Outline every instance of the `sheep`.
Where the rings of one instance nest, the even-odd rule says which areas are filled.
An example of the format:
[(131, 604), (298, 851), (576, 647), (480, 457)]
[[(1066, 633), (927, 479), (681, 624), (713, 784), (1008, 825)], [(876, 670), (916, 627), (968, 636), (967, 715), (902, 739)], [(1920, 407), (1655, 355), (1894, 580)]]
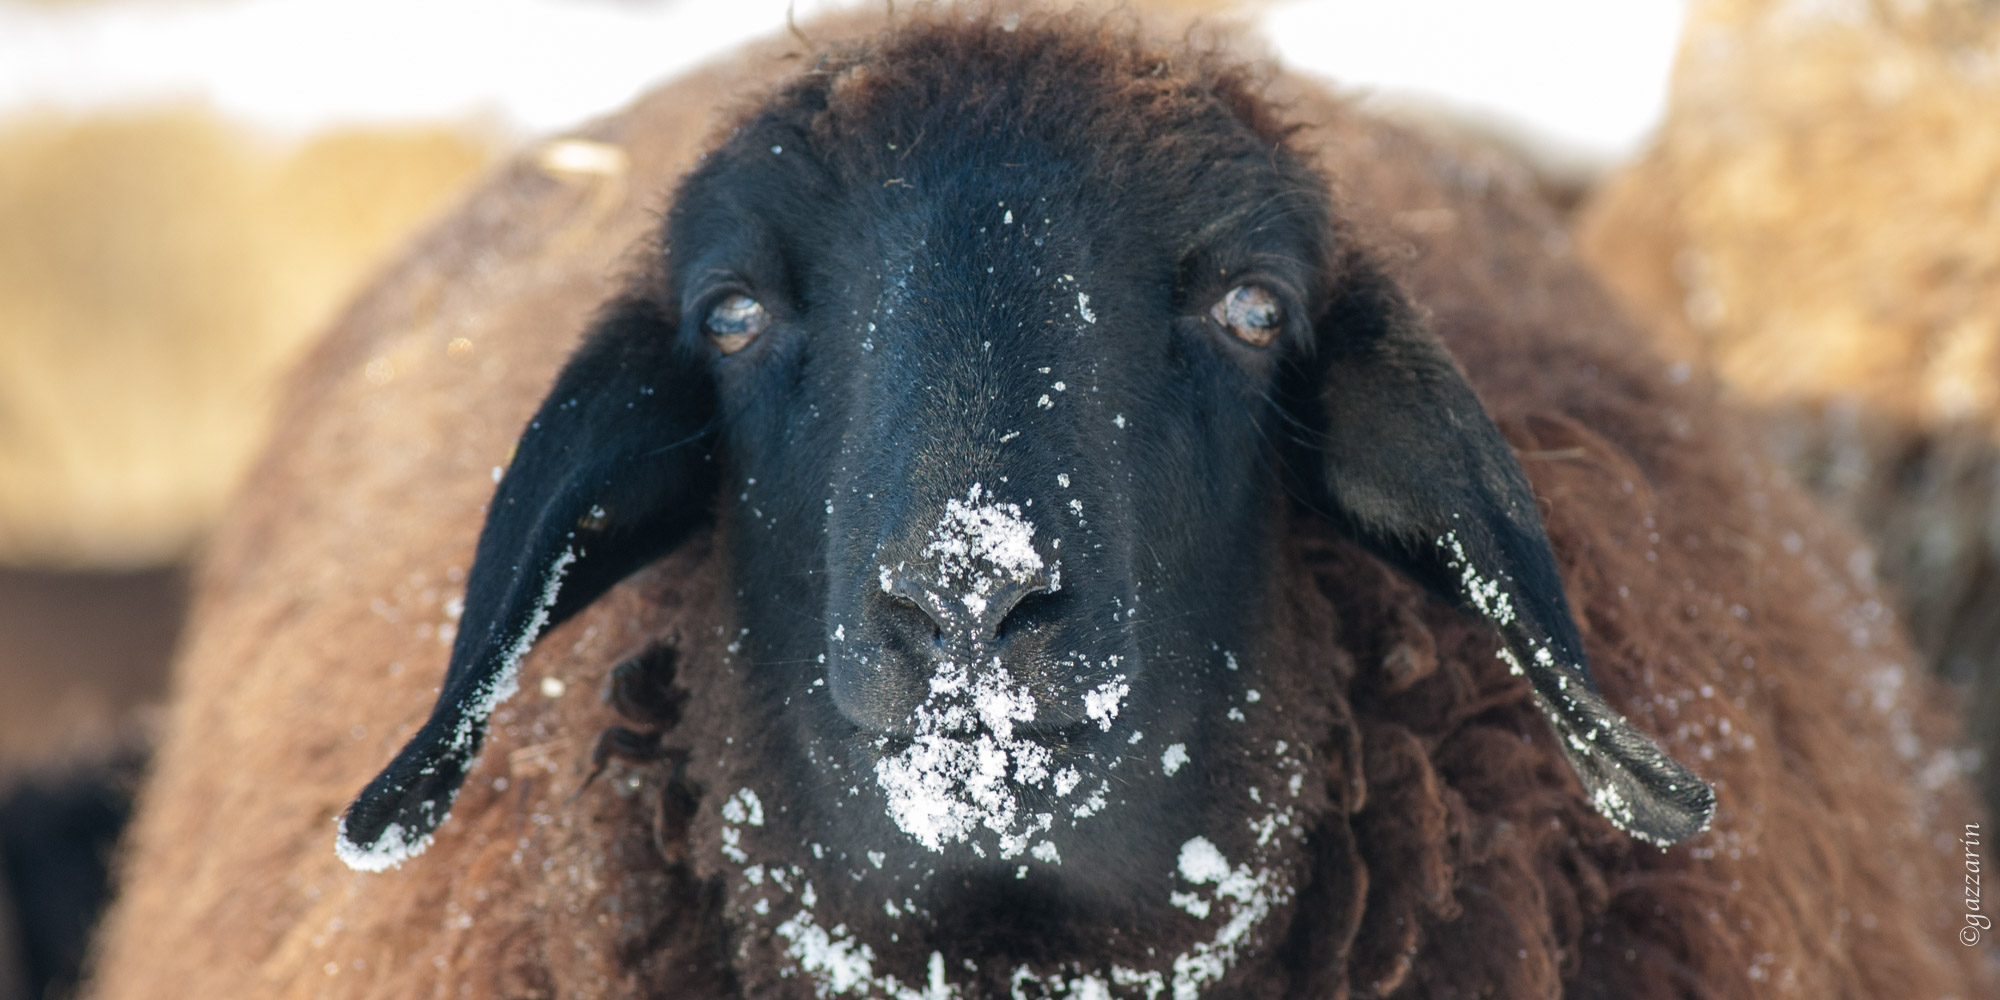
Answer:
[[(1223, 54), (1157, 45), (1111, 20), (924, 10), (823, 53), (708, 144), (699, 110), (778, 75), (770, 47), (663, 91), (568, 142), (612, 167), (587, 178), (547, 176), (525, 157), (390, 271), (308, 361), (282, 432), (207, 565), (173, 727), (146, 795), (95, 981), (97, 996), (258, 994), (540, 996), (1526, 996), (1977, 995), (1992, 975), (1959, 943), (1960, 824), (1976, 822), (1945, 720), (1869, 581), (1845, 571), (1853, 541), (1768, 470), (1733, 419), (1643, 354), (1510, 164), (1369, 121), (1302, 80), (1257, 81)], [(658, 241), (635, 188), (688, 171)], [(454, 649), (432, 723), (397, 726), (428, 693), (446, 647)], [(812, 346), (843, 358), (838, 374), (802, 365)], [(358, 774), (397, 761), (344, 812)], [(960, 339), (914, 342), (912, 315)], [(499, 480), (476, 550), (471, 522)]]
[[(1579, 221), (1580, 244), (1609, 286), (1652, 324), (1671, 353), (1712, 366), (1730, 389), (1761, 414), (1786, 466), (1832, 507), (1860, 522), (1877, 548), (1879, 572), (1897, 594), (1919, 651), (1946, 676), (1968, 688), (1966, 716), (1987, 760), (2000, 759), (2000, 347), (2000, 246), (1994, 239), (1993, 177), (2000, 168), (2000, 134), (1990, 127), (2000, 88), (1988, 55), (2000, 45), (2000, 10), (1990, 5), (1935, 3), (1805, 6), (1760, 2), (1699, 7), (1692, 15), (1666, 121), (1653, 148), (1604, 184)], [(1982, 775), (1988, 809), (2000, 807), (2000, 767)]]

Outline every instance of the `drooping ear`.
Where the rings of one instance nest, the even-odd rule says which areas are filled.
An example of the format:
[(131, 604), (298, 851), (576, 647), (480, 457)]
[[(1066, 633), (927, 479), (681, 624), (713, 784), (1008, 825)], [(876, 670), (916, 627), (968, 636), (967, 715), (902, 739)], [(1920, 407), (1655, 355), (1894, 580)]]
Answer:
[(516, 690), (519, 663), (537, 637), (579, 610), (619, 580), (679, 542), (709, 514), (716, 480), (712, 458), (715, 412), (714, 387), (696, 362), (676, 354), (676, 321), (645, 297), (634, 295), (609, 302), (527, 427), (491, 501), (470, 572), (465, 602), (445, 681), (429, 719), (381, 774), (363, 790), (341, 818), (336, 852), (352, 868), (378, 871), (422, 852), (443, 819), (483, 741), (490, 712)]
[(1609, 707), (1596, 691), (1527, 477), (1474, 393), (1393, 280), (1361, 263), (1315, 331), (1317, 353), (1303, 369), (1295, 398), (1305, 430), (1294, 460), (1309, 497), (1352, 538), (1429, 589), (1488, 620), (1500, 634), (1503, 660), (1529, 680), (1541, 708), (1597, 811), (1632, 835), (1664, 847), (1705, 830), (1715, 805), (1712, 789)]

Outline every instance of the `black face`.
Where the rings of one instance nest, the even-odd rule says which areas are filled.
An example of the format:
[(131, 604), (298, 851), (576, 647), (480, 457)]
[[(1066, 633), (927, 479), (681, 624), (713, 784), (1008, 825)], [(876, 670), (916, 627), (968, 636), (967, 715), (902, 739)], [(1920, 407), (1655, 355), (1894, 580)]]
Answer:
[(1281, 549), (1287, 517), (1320, 514), (1433, 590), (1493, 621), (1506, 659), (1527, 674), (1601, 812), (1643, 837), (1670, 842), (1706, 823), (1708, 791), (1595, 697), (1525, 479), (1470, 391), (1392, 285), (1342, 239), (1320, 178), (1298, 161), (1230, 77), (1154, 72), (1158, 62), (1100, 38), (983, 26), (922, 31), (782, 91), (680, 185), (655, 267), (608, 307), (527, 433), (491, 509), (446, 690), (433, 719), (343, 821), (343, 857), (377, 867), (413, 853), (440, 819), (521, 653), (538, 633), (677, 540), (718, 505), (733, 570), (740, 670), (756, 708), (755, 777), (716, 794), (737, 917), (776, 933), (808, 972), (837, 978), (840, 944), (946, 958), (988, 978), (1015, 966), (1168, 974), (1174, 954), (1096, 967), (1037, 931), (1051, 922), (1146, 928), (1227, 966), (1253, 926), (1281, 912), (1307, 874), (1316, 714), (1263, 696), (1310, 689), (1286, 640)]
[(683, 185), (667, 231), (682, 345), (713, 374), (745, 655), (775, 696), (790, 695), (784, 726), (797, 751), (840, 777), (804, 789), (818, 811), (848, 814), (857, 845), (927, 871), (1008, 875), (1051, 855), (1078, 871), (1172, 868), (1175, 822), (1149, 857), (1092, 829), (1138, 807), (1152, 823), (1186, 811), (1124, 760), (1178, 744), (1204, 758), (1203, 713), (1243, 683), (1223, 655), (1248, 655), (1265, 600), (1280, 494), (1274, 383), (1287, 348), (1305, 342), (1330, 228), (1317, 183), (1218, 106), (1204, 123), (1209, 182), (1116, 170), (1089, 132), (1042, 135), (1017, 96), (991, 95), (966, 122), (965, 95), (944, 95), (922, 113), (864, 119), (873, 127), (815, 143), (788, 114), (767, 115), (740, 133)]

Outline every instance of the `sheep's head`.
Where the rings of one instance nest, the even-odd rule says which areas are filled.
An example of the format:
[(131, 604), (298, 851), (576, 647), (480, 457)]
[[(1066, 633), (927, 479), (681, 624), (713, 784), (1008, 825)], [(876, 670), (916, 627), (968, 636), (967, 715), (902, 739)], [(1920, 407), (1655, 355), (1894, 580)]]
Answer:
[[(448, 677), (432, 719), (342, 820), (342, 854), (362, 866), (401, 860), (440, 823), (521, 656), (539, 633), (678, 541), (719, 506), (761, 756), (790, 780), (730, 792), (719, 815), (799, 854), (767, 867), (731, 840), (739, 880), (773, 878), (806, 901), (778, 930), (824, 975), (869, 943), (859, 905), (814, 923), (814, 899), (869, 900), (887, 943), (904, 909), (925, 915), (906, 949), (955, 940), (1048, 969), (1085, 959), (1035, 935), (1050, 914), (1119, 926), (1188, 920), (1189, 969), (1226, 968), (1256, 922), (1287, 903), (1300, 879), (1314, 739), (1312, 709), (1252, 727), (1262, 695), (1300, 667), (1286, 645), (1281, 542), (1287, 517), (1320, 514), (1433, 591), (1491, 620), (1508, 663), (1526, 674), (1599, 810), (1633, 834), (1668, 844), (1706, 823), (1710, 792), (1596, 698), (1525, 477), (1460, 374), (1334, 218), (1326, 188), (1233, 73), (1181, 66), (1094, 33), (981, 25), (910, 29), (883, 46), (833, 59), (773, 97), (682, 182), (651, 261), (600, 319), (526, 432), (490, 508)], [(1217, 779), (1252, 757), (1269, 787)], [(1141, 985), (1175, 970), (1120, 966)], [(842, 871), (890, 886), (856, 893)]]

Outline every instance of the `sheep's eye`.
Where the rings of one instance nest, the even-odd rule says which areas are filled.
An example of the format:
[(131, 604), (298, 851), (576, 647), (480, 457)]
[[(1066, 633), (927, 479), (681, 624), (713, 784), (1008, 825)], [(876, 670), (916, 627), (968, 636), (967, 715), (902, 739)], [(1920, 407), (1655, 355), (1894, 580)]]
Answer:
[(736, 353), (749, 345), (769, 324), (769, 315), (759, 301), (737, 293), (724, 299), (710, 310), (703, 322), (705, 332), (725, 355)]
[(1210, 311), (1211, 318), (1240, 340), (1257, 347), (1264, 347), (1272, 343), (1283, 326), (1284, 318), (1283, 307), (1275, 293), (1259, 285), (1245, 284), (1231, 289)]

